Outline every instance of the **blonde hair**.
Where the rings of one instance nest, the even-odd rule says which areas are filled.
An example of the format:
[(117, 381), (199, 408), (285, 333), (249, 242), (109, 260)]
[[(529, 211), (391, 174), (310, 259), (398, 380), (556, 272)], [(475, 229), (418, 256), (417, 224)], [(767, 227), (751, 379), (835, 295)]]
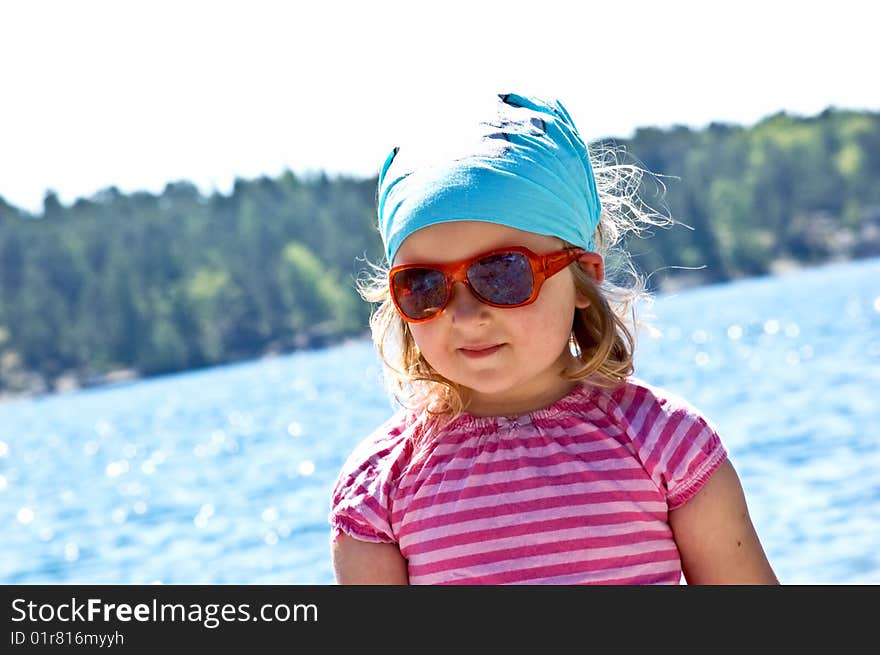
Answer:
[[(644, 280), (636, 271), (627, 252), (618, 246), (627, 234), (640, 235), (650, 227), (664, 227), (672, 223), (672, 219), (655, 211), (640, 198), (639, 191), (646, 173), (663, 184), (656, 175), (633, 163), (622, 163), (623, 148), (607, 145), (591, 149), (590, 156), (602, 208), (600, 219), (594, 238), (595, 249), (606, 261), (606, 279), (599, 285), (576, 263), (570, 266), (577, 290), (591, 300), (588, 308), (575, 310), (571, 338), (572, 351), (580, 365), (563, 371), (562, 376), (571, 382), (590, 378), (590, 383), (607, 388), (615, 388), (632, 374), (637, 328), (642, 324), (636, 319), (635, 306), (639, 301), (650, 299)], [(358, 291), (364, 300), (377, 305), (370, 316), (371, 336), (383, 364), (385, 383), (390, 395), (398, 404), (432, 420), (434, 430), (459, 417), (465, 410), (461, 386), (440, 375), (421, 354), (406, 322), (399, 316), (390, 297), (387, 278), (390, 262), (380, 266), (367, 262), (373, 272), (364, 272), (357, 282)], [(621, 281), (626, 275), (632, 279), (629, 285)]]

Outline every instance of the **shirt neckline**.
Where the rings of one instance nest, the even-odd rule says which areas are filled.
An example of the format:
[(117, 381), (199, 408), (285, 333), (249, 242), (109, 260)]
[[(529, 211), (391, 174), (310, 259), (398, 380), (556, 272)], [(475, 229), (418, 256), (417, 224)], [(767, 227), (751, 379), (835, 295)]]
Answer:
[(476, 416), (465, 412), (445, 426), (444, 430), (459, 429), (463, 427), (480, 428), (503, 427), (514, 425), (527, 425), (535, 419), (546, 419), (558, 416), (560, 412), (580, 404), (598, 390), (584, 382), (580, 381), (564, 396), (548, 405), (534, 410), (517, 414), (505, 415)]

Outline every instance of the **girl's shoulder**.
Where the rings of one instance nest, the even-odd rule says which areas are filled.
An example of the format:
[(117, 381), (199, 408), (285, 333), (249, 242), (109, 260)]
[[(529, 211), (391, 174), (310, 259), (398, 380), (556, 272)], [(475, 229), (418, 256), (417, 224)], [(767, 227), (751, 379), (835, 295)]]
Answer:
[(617, 437), (625, 443), (657, 486), (666, 494), (670, 510), (680, 506), (696, 493), (726, 458), (727, 452), (715, 426), (704, 413), (680, 395), (672, 391), (637, 378), (630, 378), (618, 388), (609, 391), (603, 390), (596, 394), (595, 402), (609, 418)]
[(343, 471), (361, 468), (369, 464), (374, 466), (393, 455), (398, 454), (402, 447), (410, 442), (412, 433), (417, 427), (416, 417), (412, 412), (402, 408), (395, 413), (374, 429), (356, 445), (350, 453), (343, 467)]
[(655, 419), (662, 417), (668, 420), (673, 419), (686, 422), (696, 421), (712, 426), (712, 422), (698, 407), (681, 395), (667, 388), (630, 375), (621, 385), (613, 389), (595, 388), (592, 401), (612, 417), (618, 417), (630, 421), (638, 416), (650, 415)]

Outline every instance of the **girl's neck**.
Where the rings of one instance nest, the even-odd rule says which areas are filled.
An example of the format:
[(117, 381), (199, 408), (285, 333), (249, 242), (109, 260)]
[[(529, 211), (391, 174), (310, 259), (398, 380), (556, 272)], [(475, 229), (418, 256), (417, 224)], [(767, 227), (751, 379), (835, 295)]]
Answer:
[[(465, 390), (463, 399), (465, 403), (464, 413), (477, 417), (502, 416), (516, 416), (532, 412), (546, 407), (565, 397), (580, 383), (576, 381), (566, 380), (559, 375), (552, 383), (539, 389), (519, 389), (497, 396), (490, 394), (480, 394), (469, 390)], [(560, 363), (559, 374), (567, 367)]]

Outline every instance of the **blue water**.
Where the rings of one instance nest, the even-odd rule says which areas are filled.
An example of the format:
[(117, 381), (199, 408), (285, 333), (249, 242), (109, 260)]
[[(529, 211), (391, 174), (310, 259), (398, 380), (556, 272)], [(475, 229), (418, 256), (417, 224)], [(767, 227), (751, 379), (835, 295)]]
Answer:
[[(370, 342), (363, 341), (332, 348), (73, 393), (0, 403), (0, 583), (332, 584), (327, 519), (329, 490), (348, 451), (392, 410)], [(708, 415), (718, 428), (741, 477), (753, 519), (773, 567), (783, 583), (880, 583), (880, 258), (707, 287), (658, 298), (648, 311), (656, 331), (641, 330), (636, 374), (683, 395)]]

